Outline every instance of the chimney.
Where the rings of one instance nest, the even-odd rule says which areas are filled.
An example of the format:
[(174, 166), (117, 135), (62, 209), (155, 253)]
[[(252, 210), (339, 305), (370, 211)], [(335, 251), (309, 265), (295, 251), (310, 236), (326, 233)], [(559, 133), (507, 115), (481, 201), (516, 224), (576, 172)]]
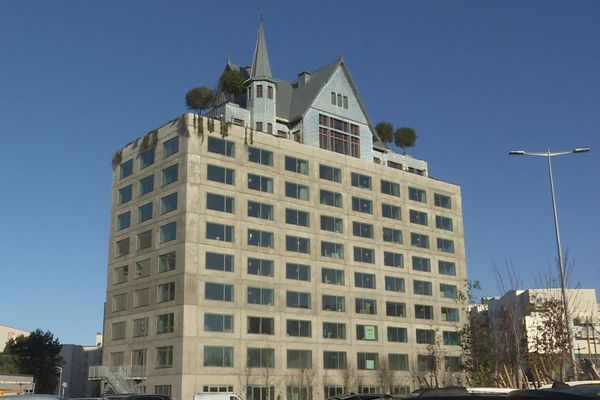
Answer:
[(305, 85), (310, 79), (310, 72), (308, 72), (304, 71), (298, 75), (298, 87), (301, 87)]

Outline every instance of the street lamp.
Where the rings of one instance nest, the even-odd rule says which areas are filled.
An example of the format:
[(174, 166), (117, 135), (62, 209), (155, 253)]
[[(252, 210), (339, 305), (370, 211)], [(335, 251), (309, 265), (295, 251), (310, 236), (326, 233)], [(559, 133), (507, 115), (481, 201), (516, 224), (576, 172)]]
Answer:
[(590, 148), (576, 148), (571, 150), (551, 152), (549, 148), (546, 152), (529, 152), (521, 150), (517, 151), (510, 151), (508, 155), (522, 155), (546, 157), (548, 161), (548, 166), (554, 221), (560, 273), (562, 301), (567, 330), (567, 339), (570, 345), (570, 358), (572, 366), (573, 374), (576, 380), (576, 369), (573, 338), (571, 330), (572, 328), (572, 321), (570, 318), (566, 293), (566, 282), (564, 261), (562, 252), (558, 219), (554, 187), (551, 159), (556, 156), (579, 153), (585, 153), (590, 151)]
[(59, 370), (59, 382), (57, 392), (57, 394), (60, 398), (61, 393), (62, 379), (63, 370), (62, 367), (58, 366), (55, 366), (55, 368)]

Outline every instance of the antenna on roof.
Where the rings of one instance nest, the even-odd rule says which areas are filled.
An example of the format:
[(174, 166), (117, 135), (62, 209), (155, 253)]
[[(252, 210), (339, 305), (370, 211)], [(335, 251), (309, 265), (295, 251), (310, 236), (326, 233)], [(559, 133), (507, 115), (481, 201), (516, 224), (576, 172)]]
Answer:
[(340, 51), (339, 62), (344, 62), (343, 51), (343, 50)]

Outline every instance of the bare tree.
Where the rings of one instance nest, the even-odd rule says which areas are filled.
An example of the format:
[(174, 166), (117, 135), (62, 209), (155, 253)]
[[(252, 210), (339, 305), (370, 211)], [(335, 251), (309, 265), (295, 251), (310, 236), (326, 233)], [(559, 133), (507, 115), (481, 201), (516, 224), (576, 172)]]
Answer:
[(240, 382), (242, 398), (249, 399), (250, 395), (248, 392), (248, 388), (254, 385), (255, 381), (255, 377), (251, 368), (246, 367), (243, 372), (239, 377), (239, 382)]
[(389, 364), (388, 359), (384, 357), (379, 357), (379, 363), (377, 373), (377, 381), (379, 385), (380, 389), (382, 393), (390, 393), (390, 388), (393, 382), (393, 372), (390, 368)]
[(349, 363), (345, 361), (342, 372), (344, 387), (346, 392), (355, 392), (359, 389), (357, 388), (358, 378), (356, 368)]

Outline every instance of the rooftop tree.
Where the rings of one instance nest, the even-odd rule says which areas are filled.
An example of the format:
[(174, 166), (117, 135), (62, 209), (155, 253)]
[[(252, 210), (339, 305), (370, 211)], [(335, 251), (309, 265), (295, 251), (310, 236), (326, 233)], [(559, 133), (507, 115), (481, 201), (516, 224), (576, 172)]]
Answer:
[(232, 100), (239, 95), (244, 92), (244, 79), (242, 75), (239, 71), (233, 70), (226, 70), (221, 76), (219, 80), (219, 85), (221, 89), (225, 94), (228, 100)]
[(397, 129), (394, 135), (394, 143), (399, 147), (403, 149), (403, 154), (406, 154), (406, 149), (414, 146), (416, 141), (417, 137), (415, 130), (411, 128), (407, 127), (402, 127)]
[(213, 102), (214, 98), (213, 92), (209, 89), (205, 87), (201, 86), (202, 87), (196, 87), (192, 89), (187, 92), (185, 97), (186, 105), (189, 110), (201, 113), (205, 110), (209, 108)]

